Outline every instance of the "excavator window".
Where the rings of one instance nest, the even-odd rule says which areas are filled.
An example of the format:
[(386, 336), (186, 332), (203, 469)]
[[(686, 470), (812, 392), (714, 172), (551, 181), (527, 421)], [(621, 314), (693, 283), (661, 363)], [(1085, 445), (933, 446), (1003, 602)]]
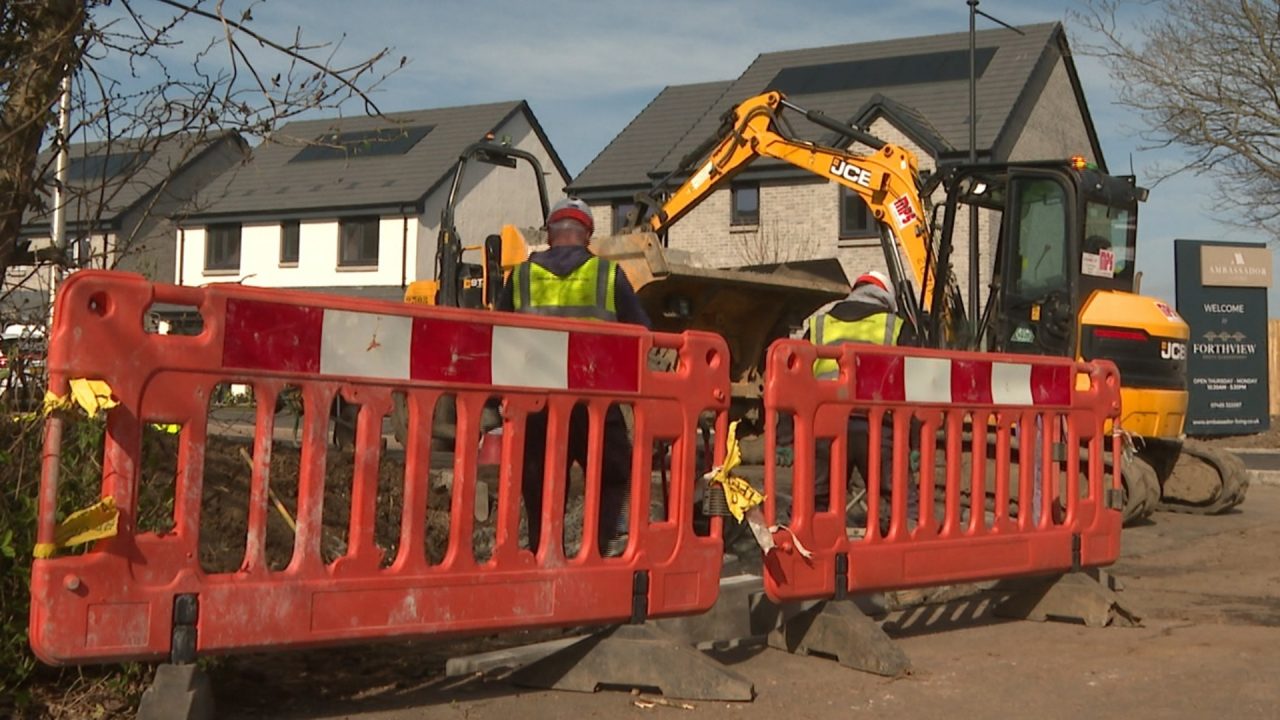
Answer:
[(1066, 290), (1068, 282), (1066, 268), (1067, 232), (1067, 207), (1064, 187), (1052, 179), (1028, 179), (1020, 182), (1017, 191), (1017, 233), (1018, 269), (1011, 289), (1014, 294), (1026, 298), (1041, 296), (1049, 292)]
[(1008, 352), (1060, 355), (1066, 354), (1071, 347), (1074, 324), (1072, 294), (1074, 285), (1068, 264), (1070, 246), (1069, 221), (1075, 214), (1067, 186), (1059, 177), (1046, 173), (1011, 176), (1008, 185), (1010, 204), (1002, 219), (1008, 263), (1004, 268), (1005, 290), (1000, 295), (994, 346)]
[[(1131, 274), (1134, 255), (1134, 248), (1132, 242), (1136, 218), (1129, 208), (1117, 207), (1100, 202), (1088, 201), (1086, 204), (1083, 254), (1105, 254), (1110, 261), (1110, 276), (1121, 277)], [(1105, 268), (1100, 272), (1107, 272)]]

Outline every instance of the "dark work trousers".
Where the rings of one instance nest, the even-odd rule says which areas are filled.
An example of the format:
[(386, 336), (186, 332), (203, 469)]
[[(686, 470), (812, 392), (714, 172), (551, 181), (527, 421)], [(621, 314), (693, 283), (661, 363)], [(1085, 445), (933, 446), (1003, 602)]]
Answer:
[[(870, 434), (868, 417), (862, 415), (852, 415), (848, 421), (847, 454), (848, 460), (845, 479), (846, 489), (850, 486), (855, 468), (868, 488), (873, 478), (870, 474)], [(892, 496), (893, 460), (893, 422), (891, 416), (886, 415), (882, 422), (879, 477), (881, 496), (881, 527), (886, 530), (890, 519), (890, 507), (889, 500)], [(815, 450), (815, 511), (825, 511), (830, 502), (831, 442), (820, 439)], [(918, 489), (912, 484), (908, 484), (907, 517), (913, 519), (918, 515)]]
[[(605, 414), (598, 538), (599, 551), (604, 554), (610, 540), (626, 532), (625, 527), (619, 527), (630, 486), (632, 453), (632, 446), (622, 413), (617, 406), (611, 406)], [(536, 553), (539, 547), (542, 519), (543, 483), (547, 443), (548, 415), (546, 410), (528, 417), (525, 430), (524, 469), (522, 492), (528, 519), (529, 549)], [(565, 471), (565, 493), (567, 499), (569, 466), (576, 461), (585, 471), (587, 467), (589, 418), (586, 406), (576, 405), (570, 415), (568, 438), (568, 456)]]

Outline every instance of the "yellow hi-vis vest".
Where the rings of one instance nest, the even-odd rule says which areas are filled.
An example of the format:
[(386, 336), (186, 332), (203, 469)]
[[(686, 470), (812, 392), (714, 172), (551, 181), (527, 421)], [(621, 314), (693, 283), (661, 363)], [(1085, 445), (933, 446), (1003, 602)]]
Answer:
[(532, 262), (527, 261), (518, 266), (513, 275), (513, 308), (518, 312), (549, 316), (617, 321), (615, 293), (616, 275), (614, 262), (592, 257), (567, 275), (562, 277)]
[[(860, 343), (880, 345), (895, 345), (903, 325), (903, 319), (891, 313), (877, 313), (855, 321), (843, 321), (825, 314), (816, 315), (810, 325), (810, 341), (816, 345), (838, 345), (846, 343)], [(833, 379), (838, 376), (839, 368), (837, 359), (821, 358), (814, 363), (813, 372), (818, 379)]]

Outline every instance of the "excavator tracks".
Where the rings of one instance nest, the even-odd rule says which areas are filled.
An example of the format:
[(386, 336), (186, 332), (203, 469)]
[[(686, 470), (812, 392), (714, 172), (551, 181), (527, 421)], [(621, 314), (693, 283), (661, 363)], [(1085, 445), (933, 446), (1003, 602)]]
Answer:
[(1123, 524), (1127, 526), (1144, 520), (1160, 509), (1161, 499), (1161, 488), (1157, 473), (1150, 463), (1136, 455), (1127, 454), (1122, 464), (1122, 486), (1124, 491)]
[(1233, 454), (1192, 439), (1186, 439), (1182, 446), (1182, 452), (1169, 478), (1165, 480), (1157, 510), (1168, 512), (1209, 515), (1225, 512), (1243, 502), (1248, 489), (1250, 476), (1243, 462)]

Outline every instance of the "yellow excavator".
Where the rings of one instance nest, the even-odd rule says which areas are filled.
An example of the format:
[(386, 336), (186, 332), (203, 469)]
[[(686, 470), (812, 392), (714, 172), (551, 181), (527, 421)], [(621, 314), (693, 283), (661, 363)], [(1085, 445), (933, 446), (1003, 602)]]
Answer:
[[(631, 222), (635, 230), (659, 235), (759, 157), (782, 160), (851, 189), (863, 199), (880, 226), (883, 251), (903, 315), (926, 346), (1114, 360), (1122, 371), (1123, 430), (1134, 438), (1134, 454), (1123, 464), (1125, 521), (1139, 520), (1157, 509), (1199, 513), (1218, 513), (1242, 503), (1248, 482), (1244, 466), (1236, 457), (1184, 439), (1182, 429), (1187, 400), (1185, 359), (1189, 328), (1168, 305), (1136, 293), (1135, 264), (1137, 203), (1146, 193), (1130, 178), (1108, 176), (1078, 158), (1061, 161), (948, 166), (922, 183), (914, 153), (788, 101), (780, 92), (768, 92), (745, 100), (724, 116), (719, 132), (685, 158), (669, 177), (688, 175), (665, 199), (652, 192), (639, 194)], [(959, 207), (976, 207), (1000, 213), (1000, 231), (987, 303), (981, 313), (969, 321), (950, 262)], [(787, 110), (873, 149), (867, 156), (799, 140), (784, 133), (778, 118)], [(946, 194), (941, 230), (925, 200), (941, 184)], [(615, 238), (598, 244), (605, 255), (618, 244)]]

